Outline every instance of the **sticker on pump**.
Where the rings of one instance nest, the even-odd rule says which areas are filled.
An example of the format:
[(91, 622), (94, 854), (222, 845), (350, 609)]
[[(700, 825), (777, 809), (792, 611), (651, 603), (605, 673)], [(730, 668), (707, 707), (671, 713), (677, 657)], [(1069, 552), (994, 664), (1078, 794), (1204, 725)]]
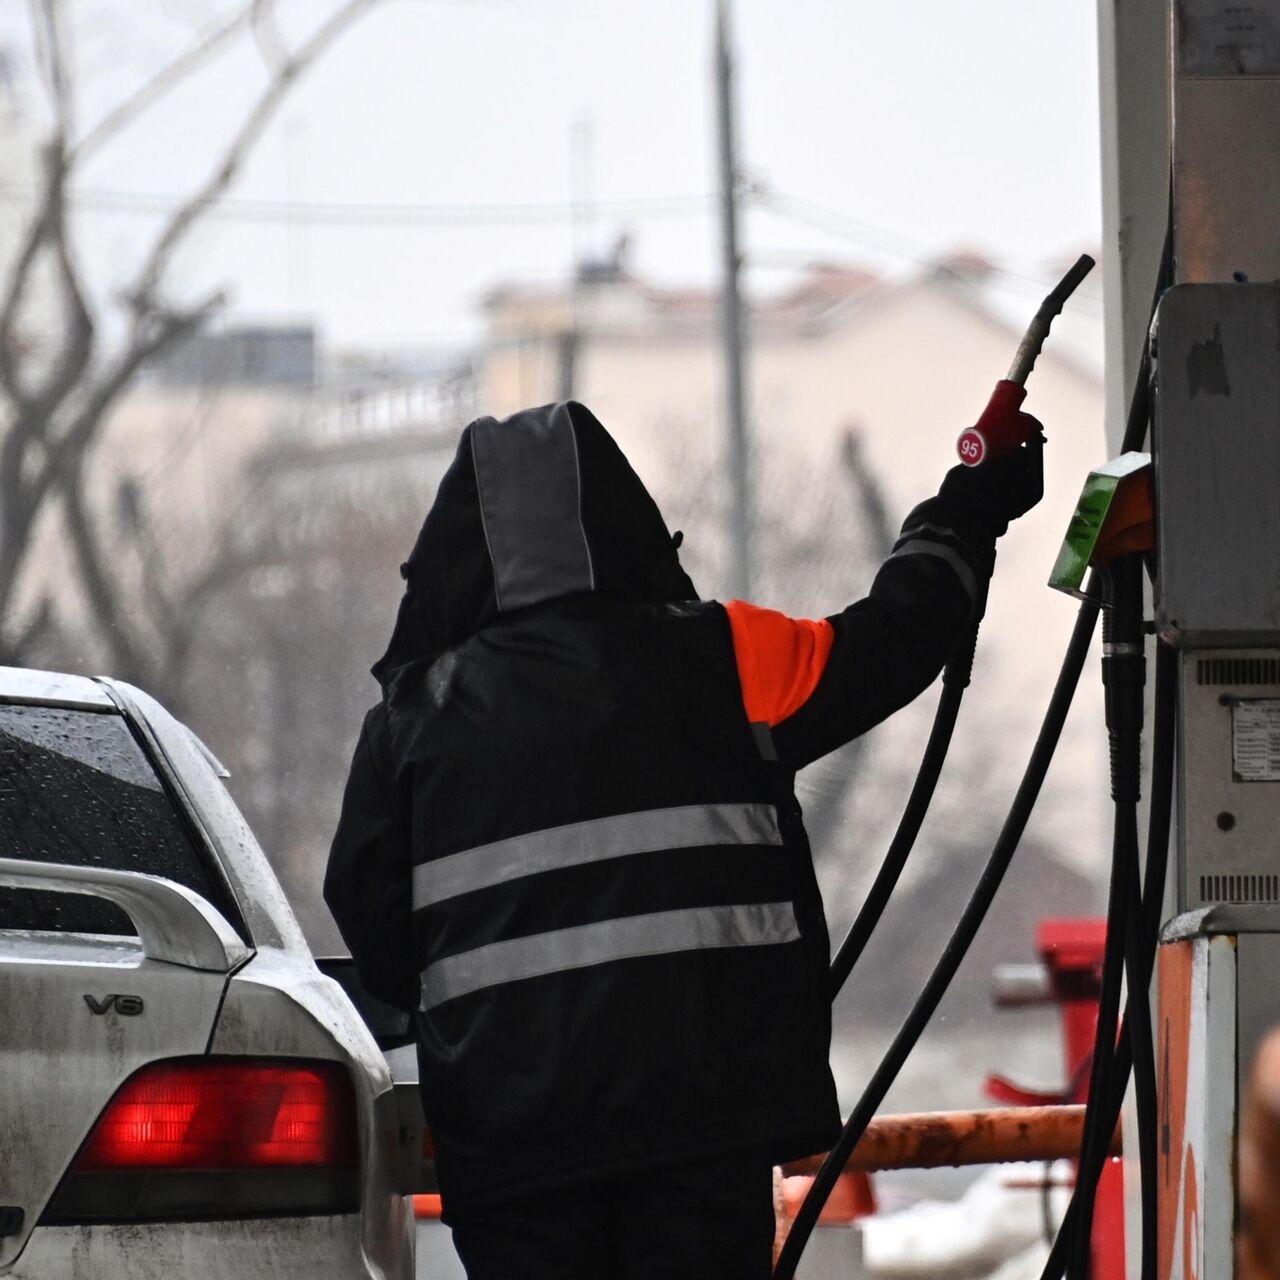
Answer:
[(1237, 782), (1280, 782), (1280, 699), (1246, 699), (1232, 704), (1232, 735), (1233, 777)]

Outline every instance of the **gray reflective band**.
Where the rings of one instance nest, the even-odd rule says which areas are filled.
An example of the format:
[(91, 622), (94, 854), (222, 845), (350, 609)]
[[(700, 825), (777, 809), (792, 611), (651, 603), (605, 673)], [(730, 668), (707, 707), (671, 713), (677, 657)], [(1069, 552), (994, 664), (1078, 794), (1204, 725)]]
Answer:
[(576, 438), (567, 411), (545, 418), (538, 414), (518, 415), (502, 424), (488, 417), (471, 424), (472, 454), (483, 526), (494, 575), (498, 609), (511, 610), (568, 593), (595, 589), (594, 567), (581, 518), (580, 469)]
[(973, 569), (958, 552), (942, 544), (922, 539), (912, 539), (892, 554), (891, 559), (912, 555), (930, 555), (943, 560), (953, 569), (971, 600), (976, 600), (978, 596), (978, 584)]
[(530, 833), (439, 858), (416, 866), (413, 873), (413, 905), (416, 909), (523, 876), (659, 850), (733, 845), (779, 846), (783, 843), (773, 807), (766, 804), (721, 804), (680, 807), (623, 814)]
[(951, 539), (960, 540), (959, 536), (953, 529), (926, 521), (922, 521), (902, 530), (901, 537), (909, 539), (917, 537), (924, 532)]
[(502, 984), (621, 960), (699, 950), (781, 944), (796, 941), (800, 936), (791, 902), (685, 909), (621, 918), (494, 943), (435, 962), (421, 973), (421, 1011), (427, 1011), (447, 1001)]

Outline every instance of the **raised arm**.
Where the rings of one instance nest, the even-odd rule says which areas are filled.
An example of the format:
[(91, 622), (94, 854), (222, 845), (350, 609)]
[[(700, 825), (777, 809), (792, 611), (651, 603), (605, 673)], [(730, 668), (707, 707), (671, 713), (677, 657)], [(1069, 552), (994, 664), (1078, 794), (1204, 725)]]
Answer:
[(797, 770), (866, 731), (915, 698), (935, 679), (982, 604), (995, 557), (995, 543), (1010, 521), (1031, 508), (1042, 493), (1041, 443), (1038, 439), (1006, 459), (978, 468), (957, 467), (948, 473), (937, 496), (918, 505), (907, 518), (893, 552), (877, 572), (868, 597), (821, 621), (795, 619), (736, 600), (727, 605), (748, 720), (768, 726), (772, 750), (786, 767)]

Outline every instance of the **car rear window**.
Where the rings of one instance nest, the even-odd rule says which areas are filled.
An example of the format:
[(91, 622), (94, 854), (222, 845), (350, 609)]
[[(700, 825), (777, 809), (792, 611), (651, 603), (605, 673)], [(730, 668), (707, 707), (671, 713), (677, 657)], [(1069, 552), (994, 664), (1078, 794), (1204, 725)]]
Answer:
[[(215, 884), (170, 795), (120, 714), (9, 704), (0, 708), (0, 856), (53, 863), (103, 867), (160, 875), (190, 888), (226, 912), (225, 893)], [(128, 934), (136, 932), (124, 912), (110, 903), (84, 895), (0, 888), (0, 928)]]

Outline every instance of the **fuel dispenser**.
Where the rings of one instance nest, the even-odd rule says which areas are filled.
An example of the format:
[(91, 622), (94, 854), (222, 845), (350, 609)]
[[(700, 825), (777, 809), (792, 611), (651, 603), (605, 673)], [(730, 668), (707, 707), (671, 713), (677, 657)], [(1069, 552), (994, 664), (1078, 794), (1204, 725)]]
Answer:
[(1235, 1221), (1235, 1133), (1244, 1077), (1266, 1030), (1280, 1019), (1280, 712), (1280, 284), (1188, 283), (1172, 288), (1161, 301), (1154, 332), (1159, 575), (1156, 580), (1155, 615), (1159, 634), (1177, 650), (1180, 707), (1173, 916), (1160, 937), (1158, 1031), (1160, 1096), (1159, 1227), (1161, 1280), (1231, 1275)]

